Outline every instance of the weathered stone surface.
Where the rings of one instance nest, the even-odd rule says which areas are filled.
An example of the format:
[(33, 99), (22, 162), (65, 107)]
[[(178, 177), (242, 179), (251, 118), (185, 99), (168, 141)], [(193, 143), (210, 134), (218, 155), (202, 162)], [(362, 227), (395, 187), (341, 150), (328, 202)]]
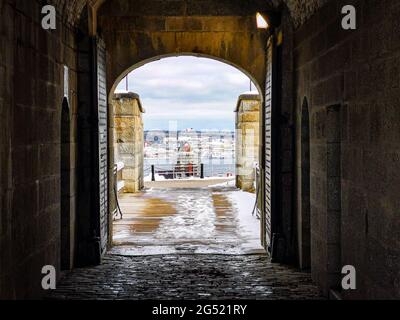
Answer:
[[(277, 42), (282, 41), (282, 82), (279, 86), (283, 92), (276, 116), (279, 154), (271, 157), (278, 160), (279, 174), (275, 188), (275, 202), (280, 210), (279, 228), (287, 238), (288, 246), (297, 246), (293, 240), (294, 216), (294, 185), (304, 188), (292, 171), (296, 166), (291, 158), (294, 154), (295, 125), (303, 99), (307, 97), (310, 104), (311, 166), (310, 197), (311, 209), (310, 230), (313, 278), (326, 294), (331, 287), (338, 285), (337, 272), (339, 251), (342, 264), (353, 264), (358, 270), (359, 290), (345, 294), (345, 298), (397, 298), (399, 294), (399, 176), (399, 58), (400, 2), (393, 0), (327, 0), (254, 1), (245, 6), (243, 1), (146, 1), (109, 1), (120, 4), (107, 11), (107, 3), (100, 12), (99, 24), (108, 44), (108, 92), (129, 68), (159, 56), (185, 53), (208, 56), (230, 62), (245, 71), (263, 89), (266, 82), (265, 48), (267, 33), (255, 29), (254, 12), (268, 10), (285, 2), (288, 8), (282, 14), (282, 36), (276, 35)], [(72, 25), (81, 27), (83, 39), (88, 21), (79, 19), (88, 0), (51, 0), (60, 12), (56, 30), (49, 32), (40, 27), (40, 1), (1, 0), (0, 5), (0, 220), (0, 298), (28, 298), (40, 296), (40, 268), (45, 264), (53, 264), (60, 270), (61, 221), (68, 221), (59, 212), (66, 212), (79, 230), (76, 250), (84, 256), (90, 253), (90, 245), (81, 239), (94, 242), (90, 219), (93, 170), (91, 142), (95, 117), (90, 112), (92, 105), (91, 94), (78, 98), (83, 92), (90, 93), (93, 87), (90, 81), (90, 42), (78, 37)], [(65, 64), (69, 69), (69, 139), (61, 141), (61, 129), (63, 90), (63, 71)], [(354, 4), (357, 10), (358, 30), (345, 32), (340, 26), (341, 6), (345, 4)], [(340, 141), (328, 125), (330, 121), (325, 108), (341, 104)], [(105, 0), (90, 0), (89, 10), (94, 16)], [(77, 213), (74, 204), (79, 187), (83, 200)], [(288, 258), (296, 258), (291, 247), (284, 252)], [(271, 82), (267, 82), (266, 99), (271, 98)], [(73, 150), (79, 136), (77, 152)], [(340, 228), (340, 250), (337, 245)], [(293, 38), (293, 22), (297, 30)], [(121, 113), (129, 113), (128, 109), (121, 109)], [(79, 178), (76, 184), (73, 178), (75, 174)], [(73, 236), (76, 231), (73, 226), (70, 231)]]
[[(59, 234), (61, 197), (60, 182), (61, 159), (74, 163), (75, 152), (66, 153), (67, 145), (62, 153), (60, 134), (61, 107), (63, 95), (63, 69), (65, 64), (70, 68), (71, 82), (70, 103), (76, 107), (75, 96), (71, 93), (77, 91), (73, 81), (75, 69), (75, 51), (70, 41), (74, 32), (65, 25), (59, 23), (55, 32), (47, 32), (40, 27), (40, 4), (35, 1), (2, 1), (0, 5), (1, 14), (0, 31), (0, 132), (0, 197), (1, 201), (0, 224), (3, 230), (1, 237), (0, 261), (8, 261), (0, 266), (0, 298), (27, 298), (40, 296), (40, 271), (44, 261), (55, 266), (59, 270), (59, 248), (61, 240)], [(71, 192), (76, 193), (76, 188)], [(71, 142), (76, 141), (76, 137)]]
[(170, 255), (139, 257), (130, 257), (107, 255), (104, 260), (102, 265), (94, 268), (77, 270), (67, 275), (60, 283), (56, 291), (48, 296), (49, 299), (103, 299), (107, 300), (120, 299), (160, 299), (164, 300), (185, 299), (253, 299), (276, 300), (309, 300), (321, 299), (316, 288), (311, 283), (309, 275), (286, 267), (270, 263), (266, 256), (185, 255)]
[[(338, 256), (343, 257), (339, 265), (352, 264), (357, 268), (359, 285), (357, 292), (346, 292), (346, 298), (398, 297), (399, 287), (397, 279), (399, 273), (380, 261), (383, 256), (390, 255), (396, 260), (400, 255), (399, 247), (393, 246), (392, 240), (378, 241), (370, 232), (385, 227), (387, 223), (396, 224), (398, 219), (393, 218), (391, 208), (399, 206), (398, 201), (390, 196), (392, 188), (397, 189), (399, 184), (395, 172), (399, 172), (399, 162), (387, 159), (388, 153), (397, 152), (399, 146), (398, 127), (400, 111), (395, 107), (398, 103), (398, 79), (388, 69), (396, 70), (395, 60), (398, 55), (399, 41), (394, 46), (392, 32), (398, 22), (394, 15), (400, 10), (397, 1), (353, 1), (348, 2), (343, 1), (330, 1), (295, 33), (295, 70), (297, 102), (306, 97), (310, 99), (311, 167), (311, 191), (312, 267), (313, 277), (326, 292), (332, 287), (340, 287), (340, 280), (331, 272), (337, 270)], [(344, 31), (340, 26), (342, 4), (353, 4), (357, 11), (357, 31)], [(329, 111), (331, 105), (340, 105), (340, 111), (337, 117)], [(376, 274), (382, 274), (381, 280), (373, 284)], [(395, 238), (395, 232), (388, 238)], [(299, 111), (302, 105), (296, 104)]]
[[(254, 3), (265, 6), (266, 9), (271, 9), (279, 6), (284, 3), (288, 8), (291, 15), (296, 26), (299, 26), (305, 23), (318, 9), (330, 0), (261, 0)], [(66, 0), (53, 0), (48, 3), (54, 3), (63, 14), (66, 20), (72, 23), (77, 23), (86, 4), (90, 4), (95, 9), (100, 8), (107, 0), (70, 0), (66, 6)], [(253, 6), (243, 7), (241, 0), (235, 0), (228, 6), (219, 6), (212, 1), (190, 1), (188, 11), (188, 15), (201, 15), (205, 10), (209, 11), (210, 7), (215, 14), (223, 14), (228, 15), (232, 12), (232, 8), (237, 10), (237, 8), (251, 10), (252, 13), (257, 7)], [(173, 16), (177, 11), (181, 13), (185, 12), (185, 6), (183, 5), (183, 1), (168, 2), (158, 1), (155, 8)], [(139, 6), (141, 14), (154, 14), (154, 7), (143, 5), (143, 2), (140, 2), (141, 6)]]
[(126, 183), (122, 191), (132, 193), (140, 191), (144, 185), (143, 169), (144, 147), (144, 130), (142, 116), (144, 110), (141, 104), (140, 98), (137, 94), (131, 93), (119, 93), (114, 96), (112, 107), (113, 105), (114, 139), (114, 163), (122, 162), (125, 165), (118, 177)]
[(236, 186), (244, 191), (255, 192), (255, 164), (259, 162), (259, 138), (260, 116), (260, 109), (261, 103), (259, 95), (255, 94), (244, 94), (239, 97), (235, 113), (236, 111)]

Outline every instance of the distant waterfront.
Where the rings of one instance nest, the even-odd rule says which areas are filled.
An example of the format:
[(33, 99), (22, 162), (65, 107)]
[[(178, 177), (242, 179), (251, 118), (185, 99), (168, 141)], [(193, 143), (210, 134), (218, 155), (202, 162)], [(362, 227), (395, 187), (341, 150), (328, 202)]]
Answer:
[[(202, 163), (204, 164), (204, 171), (205, 177), (217, 177), (226, 176), (229, 174), (235, 175), (235, 158), (229, 159), (203, 159)], [(144, 159), (144, 166), (145, 176), (150, 175), (151, 171), (151, 166), (155, 165), (156, 169), (169, 170), (173, 170), (176, 164), (177, 163), (162, 159)]]
[(149, 176), (152, 164), (156, 167), (156, 171), (165, 171), (174, 170), (177, 164), (181, 160), (183, 149), (187, 148), (194, 159), (189, 162), (198, 167), (200, 164), (204, 164), (204, 173), (205, 177), (219, 177), (231, 175), (235, 175), (235, 133), (231, 131), (198, 131), (191, 129), (173, 132), (167, 131), (145, 131), (145, 157), (144, 162), (145, 176)]

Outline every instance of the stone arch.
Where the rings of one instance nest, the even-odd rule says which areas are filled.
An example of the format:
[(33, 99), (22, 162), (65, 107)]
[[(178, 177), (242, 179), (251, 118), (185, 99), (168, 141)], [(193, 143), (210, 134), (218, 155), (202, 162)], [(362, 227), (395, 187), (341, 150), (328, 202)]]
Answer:
[[(243, 68), (229, 61), (222, 59), (222, 58), (204, 54), (186, 52), (178, 54), (176, 53), (165, 54), (152, 57), (136, 63), (121, 72), (118, 76), (114, 77), (107, 83), (108, 91), (109, 124), (108, 131), (108, 139), (109, 155), (110, 159), (114, 159), (115, 154), (114, 145), (114, 119), (113, 100), (115, 95), (115, 91), (119, 83), (131, 72), (141, 67), (153, 62), (170, 57), (189, 56), (206, 58), (220, 62), (231, 66), (240, 71), (251, 79), (255, 85), (259, 93), (260, 99), (262, 104), (264, 100), (263, 87), (258, 81), (255, 76)], [(110, 213), (112, 212), (118, 207), (116, 194), (111, 194), (109, 200)], [(109, 187), (113, 188), (116, 182), (114, 174), (112, 174), (110, 169), (109, 178)], [(109, 241), (112, 245), (113, 225), (111, 222), (108, 230), (110, 239)], [(260, 108), (260, 114), (262, 111)], [(110, 79), (109, 74), (108, 77)]]
[[(279, 24), (279, 11), (271, 12), (271, 5), (262, 0), (253, 0), (245, 4), (241, 1), (222, 0), (218, 2), (206, 0), (200, 2), (175, 0), (173, 7), (165, 7), (172, 3), (154, 0), (138, 1), (108, 0), (97, 6), (93, 6), (95, 1), (90, 1), (82, 12), (79, 25), (82, 35), (78, 49), (78, 61), (87, 61), (86, 53), (90, 52), (96, 38), (104, 39), (107, 53), (107, 91), (109, 103), (117, 84), (127, 73), (147, 63), (164, 57), (188, 55), (210, 58), (231, 65), (244, 73), (252, 79), (264, 100), (266, 81), (266, 42), (274, 30), (257, 29), (255, 14), (261, 12), (268, 16), (275, 25)], [(93, 222), (98, 218), (81, 212), (90, 212), (90, 206), (93, 201), (84, 201), (87, 196), (82, 196), (80, 201), (79, 218), (78, 242), (84, 242), (77, 247), (78, 255), (83, 259), (78, 264), (96, 263), (97, 250), (96, 237), (93, 237)], [(79, 103), (81, 120), (90, 117), (89, 111), (84, 109), (92, 104), (92, 97), (82, 96)], [(84, 88), (92, 75), (86, 74), (90, 66), (80, 74), (79, 86)], [(81, 184), (81, 193), (87, 195), (92, 188), (85, 180)], [(109, 191), (114, 187), (113, 168), (109, 167)], [(113, 140), (113, 129), (108, 129), (108, 143)], [(112, 146), (108, 151), (108, 157), (113, 160), (114, 156)], [(113, 205), (112, 201), (113, 195), (109, 195), (109, 210), (112, 211)], [(82, 168), (83, 173), (89, 173), (91, 168), (86, 168)], [(87, 130), (82, 126), (82, 133), (86, 134)], [(109, 111), (109, 121), (113, 115)], [(80, 154), (87, 155), (83, 149)], [(113, 231), (109, 229), (109, 238)], [(108, 109), (111, 111), (111, 102)], [(189, 8), (189, 4), (194, 6)]]
[[(217, 2), (213, 0), (195, 1), (189, 1), (177, 0), (173, 2), (163, 2), (155, 0), (132, 2), (120, 0), (107, 0), (96, 13), (97, 25), (97, 36), (105, 41), (107, 52), (107, 89), (109, 105), (109, 128), (108, 132), (109, 150), (109, 158), (114, 159), (114, 151), (109, 142), (114, 141), (112, 123), (112, 99), (114, 90), (120, 81), (131, 71), (145, 64), (165, 57), (189, 55), (213, 59), (231, 65), (245, 74), (255, 83), (264, 103), (266, 81), (266, 44), (274, 28), (267, 29), (257, 29), (256, 12), (262, 12), (274, 26), (279, 24), (279, 13), (271, 11), (271, 5), (262, 0), (253, 0), (245, 3), (240, 0), (221, 0)], [(114, 175), (109, 174), (110, 190), (114, 184)], [(111, 195), (108, 205), (112, 212), (114, 205)], [(108, 235), (112, 235), (112, 223)], [(260, 109), (261, 120), (264, 108)]]
[[(287, 8), (293, 20), (295, 27), (298, 27), (304, 23), (320, 8), (330, 0), (309, 0), (306, 2), (303, 0), (260, 0), (259, 3), (265, 3), (265, 6), (271, 9), (278, 9), (283, 7)], [(91, 19), (91, 28), (95, 34), (97, 26), (97, 14), (99, 10), (108, 0), (52, 0), (48, 2), (55, 4), (60, 11), (71, 24), (75, 25), (79, 20), (84, 9), (87, 8), (90, 13)]]
[(233, 1), (223, 0), (218, 2), (207, 0), (198, 3), (176, 0), (173, 5), (166, 3), (161, 6), (160, 1), (152, 0), (137, 3), (118, 0), (111, 0), (104, 3), (97, 13), (98, 25), (98, 35), (105, 40), (108, 56), (107, 71), (107, 85), (109, 93), (119, 77), (134, 66), (145, 63), (159, 57), (186, 55), (194, 55), (212, 58), (232, 65), (249, 75), (259, 86), (260, 92), (264, 91), (266, 75), (265, 70), (265, 58), (266, 50), (265, 45), (270, 34), (270, 30), (258, 29), (256, 22), (256, 12), (266, 12), (269, 7), (264, 1), (254, 0), (246, 5), (237, 0)]

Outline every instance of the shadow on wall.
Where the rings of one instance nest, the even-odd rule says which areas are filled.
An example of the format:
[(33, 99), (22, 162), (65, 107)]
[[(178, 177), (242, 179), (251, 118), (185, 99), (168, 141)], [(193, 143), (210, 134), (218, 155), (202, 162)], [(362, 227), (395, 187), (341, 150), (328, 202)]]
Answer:
[(71, 180), (71, 162), (70, 164), (71, 154), (70, 146), (71, 141), (70, 130), (71, 129), (70, 112), (68, 100), (65, 96), (62, 102), (61, 123), (61, 145), (60, 143), (61, 151), (61, 161), (60, 165), (61, 177), (61, 226), (60, 224), (61, 232), (61, 270), (68, 270), (72, 268), (72, 261), (71, 234), (73, 232), (70, 213), (71, 211), (70, 190)]

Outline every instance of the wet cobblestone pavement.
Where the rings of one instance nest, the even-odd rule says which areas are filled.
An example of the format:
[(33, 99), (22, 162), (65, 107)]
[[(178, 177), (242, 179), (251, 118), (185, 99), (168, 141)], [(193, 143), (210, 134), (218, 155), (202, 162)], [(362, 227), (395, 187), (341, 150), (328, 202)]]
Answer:
[(107, 254), (101, 266), (82, 269), (77, 269), (66, 275), (49, 298), (54, 299), (124, 299), (137, 300), (160, 299), (167, 300), (184, 299), (188, 300), (205, 299), (232, 299), (289, 300), (320, 299), (317, 288), (311, 283), (309, 274), (299, 272), (284, 266), (270, 263), (266, 255), (169, 255), (147, 256), (123, 256)]

